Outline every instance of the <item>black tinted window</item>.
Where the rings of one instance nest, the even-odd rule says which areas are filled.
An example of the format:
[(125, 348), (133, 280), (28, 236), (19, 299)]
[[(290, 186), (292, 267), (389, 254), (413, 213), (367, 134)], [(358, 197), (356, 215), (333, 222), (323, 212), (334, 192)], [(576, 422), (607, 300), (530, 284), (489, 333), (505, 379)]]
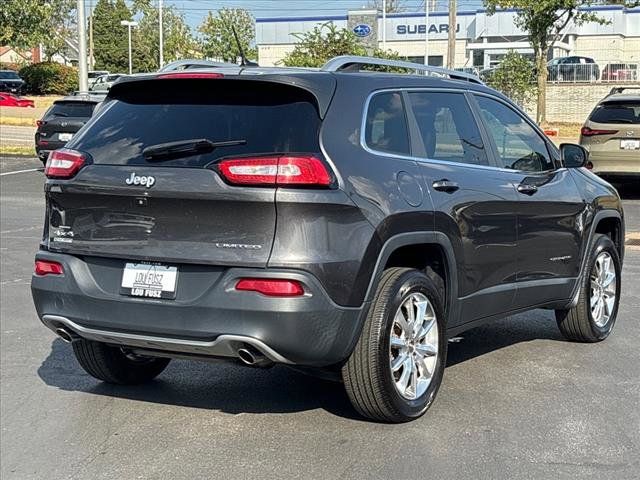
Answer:
[(435, 92), (411, 92), (409, 96), (414, 114), (416, 118), (426, 152), (428, 158), (456, 162), (481, 165), (489, 165), (479, 130), (476, 124), (469, 106), (463, 94)]
[(0, 78), (7, 79), (16, 79), (16, 80), (20, 79), (19, 75), (16, 72), (12, 71), (2, 71), (4, 72), (0, 72)]
[(312, 97), (303, 90), (286, 86), (239, 81), (206, 82), (196, 80), (145, 81), (138, 85), (132, 85), (116, 99), (105, 102), (88, 127), (67, 146), (91, 154), (94, 163), (107, 164), (146, 164), (142, 152), (144, 148), (164, 143), (197, 139), (207, 139), (213, 142), (244, 140), (245, 144), (217, 148), (212, 152), (148, 164), (167, 166), (202, 166), (222, 157), (250, 155), (271, 155), (275, 153), (315, 153), (320, 151), (318, 136), (321, 123)]
[(544, 140), (530, 124), (519, 114), (514, 110), (502, 103), (483, 96), (477, 96), (479, 107), (489, 133), (493, 137), (498, 153), (498, 159), (502, 167), (522, 171), (543, 171), (550, 170), (554, 167)]
[(640, 124), (640, 102), (623, 102), (607, 103), (598, 105), (591, 115), (590, 120), (599, 123), (612, 123), (635, 124)]
[(365, 140), (367, 145), (374, 150), (407, 155), (410, 153), (408, 131), (402, 96), (399, 92), (389, 92), (378, 94), (372, 97), (367, 112), (365, 134)]
[(47, 113), (46, 117), (82, 117), (86, 118), (91, 117), (95, 104), (88, 102), (60, 102), (54, 104)]

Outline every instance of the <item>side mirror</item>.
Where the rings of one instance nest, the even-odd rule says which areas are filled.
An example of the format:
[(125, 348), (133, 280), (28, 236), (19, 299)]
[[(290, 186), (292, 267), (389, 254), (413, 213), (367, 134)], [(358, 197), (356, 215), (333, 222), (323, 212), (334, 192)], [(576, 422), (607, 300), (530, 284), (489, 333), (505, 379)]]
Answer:
[(562, 160), (565, 167), (570, 168), (579, 168), (585, 166), (588, 160), (588, 151), (583, 147), (576, 144), (564, 143), (559, 146)]

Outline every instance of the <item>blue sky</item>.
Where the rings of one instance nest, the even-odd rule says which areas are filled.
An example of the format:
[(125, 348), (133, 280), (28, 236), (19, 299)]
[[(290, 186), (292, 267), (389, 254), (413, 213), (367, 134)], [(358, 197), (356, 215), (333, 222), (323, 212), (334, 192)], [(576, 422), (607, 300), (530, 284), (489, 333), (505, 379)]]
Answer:
[[(368, 6), (369, 0), (226, 0), (165, 0), (165, 3), (174, 5), (179, 11), (183, 12), (189, 25), (195, 28), (199, 25), (210, 10), (216, 10), (223, 7), (234, 8), (245, 8), (251, 11), (255, 18), (273, 17), (338, 15), (343, 14), (348, 10), (361, 8)], [(424, 11), (424, 0), (401, 0), (402, 4), (406, 11)], [(458, 9), (472, 9), (479, 8), (482, 4), (481, 0), (458, 0)], [(438, 0), (438, 9), (446, 9), (447, 0)]]

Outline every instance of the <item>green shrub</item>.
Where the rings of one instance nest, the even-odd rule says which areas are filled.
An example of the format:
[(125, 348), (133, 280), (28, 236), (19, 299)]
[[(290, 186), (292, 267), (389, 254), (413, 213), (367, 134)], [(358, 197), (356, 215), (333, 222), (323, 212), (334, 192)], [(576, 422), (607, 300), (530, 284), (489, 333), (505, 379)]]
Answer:
[(33, 94), (54, 94), (63, 95), (68, 94), (78, 89), (78, 73), (76, 68), (67, 66), (53, 62), (42, 62), (26, 66), (19, 71), (20, 75), (26, 83), (26, 92)]

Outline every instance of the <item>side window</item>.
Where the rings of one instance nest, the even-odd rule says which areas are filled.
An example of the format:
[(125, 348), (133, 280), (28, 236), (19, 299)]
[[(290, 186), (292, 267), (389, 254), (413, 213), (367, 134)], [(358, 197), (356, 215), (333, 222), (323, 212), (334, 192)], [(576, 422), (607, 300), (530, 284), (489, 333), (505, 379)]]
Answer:
[(504, 104), (489, 98), (481, 96), (476, 96), (486, 127), (493, 139), (497, 148), (499, 165), (506, 168), (522, 171), (546, 171), (555, 168), (549, 155), (546, 143), (532, 126), (519, 114)]
[(408, 155), (410, 154), (408, 129), (402, 96), (399, 92), (387, 92), (374, 95), (371, 99), (368, 108), (366, 119), (365, 134), (365, 142), (368, 147), (374, 150), (385, 152)]
[(480, 165), (489, 165), (488, 160), (478, 127), (475, 122), (470, 108), (463, 93), (425, 92), (410, 92), (409, 96), (414, 115), (416, 119), (428, 158), (432, 159)]

